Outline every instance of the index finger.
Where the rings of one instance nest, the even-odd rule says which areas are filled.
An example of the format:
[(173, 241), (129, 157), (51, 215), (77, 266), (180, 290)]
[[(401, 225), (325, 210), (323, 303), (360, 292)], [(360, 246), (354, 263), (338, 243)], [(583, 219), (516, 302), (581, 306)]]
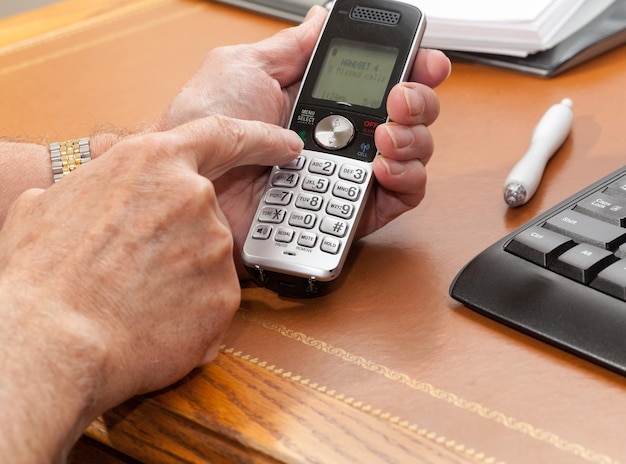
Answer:
[(257, 121), (243, 120), (234, 119), (219, 115), (212, 116), (194, 121), (169, 131), (181, 137), (183, 145), (179, 147), (181, 152), (188, 154), (197, 167), (198, 173), (212, 180), (217, 178), (232, 168), (247, 165), (261, 165), (268, 166), (285, 164), (293, 159), (302, 151), (303, 141), (295, 132), (273, 125)]

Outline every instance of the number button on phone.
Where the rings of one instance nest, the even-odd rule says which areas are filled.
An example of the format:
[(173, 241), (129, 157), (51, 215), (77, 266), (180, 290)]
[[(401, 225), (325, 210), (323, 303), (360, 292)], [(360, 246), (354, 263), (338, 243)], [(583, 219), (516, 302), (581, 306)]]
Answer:
[(291, 213), (289, 220), (289, 224), (293, 226), (309, 229), (313, 228), (315, 224), (317, 219), (316, 215), (309, 213), (304, 213), (297, 211)]
[(333, 161), (316, 158), (312, 160), (309, 166), (309, 171), (313, 173), (331, 176), (335, 171), (337, 165)]
[(295, 203), (296, 207), (309, 210), (317, 211), (321, 209), (323, 203), (323, 199), (320, 195), (300, 193), (298, 196)]
[(352, 217), (354, 210), (354, 205), (340, 200), (332, 199), (327, 206), (326, 211), (328, 214), (346, 219), (350, 219)]
[(359, 198), (361, 191), (359, 187), (351, 183), (338, 181), (335, 185), (333, 189), (333, 194), (334, 196), (348, 200), (355, 201)]
[(281, 169), (294, 170), (300, 170), (304, 167), (305, 161), (305, 157), (301, 155), (288, 163), (280, 166)]
[(278, 189), (272, 189), (267, 192), (265, 199), (265, 203), (273, 205), (285, 205), (289, 204), (293, 195), (291, 191)]
[(273, 186), (280, 187), (293, 187), (297, 184), (299, 179), (299, 175), (295, 173), (287, 171), (277, 171), (274, 175), (271, 182)]
[(324, 193), (328, 190), (330, 182), (328, 178), (313, 176), (307, 176), (302, 183), (302, 187), (304, 190), (316, 192), (320, 193)]
[(347, 180), (361, 184), (364, 183), (367, 178), (367, 174), (365, 170), (359, 167), (354, 166), (350, 165), (343, 165), (339, 172), (339, 177), (345, 180)]

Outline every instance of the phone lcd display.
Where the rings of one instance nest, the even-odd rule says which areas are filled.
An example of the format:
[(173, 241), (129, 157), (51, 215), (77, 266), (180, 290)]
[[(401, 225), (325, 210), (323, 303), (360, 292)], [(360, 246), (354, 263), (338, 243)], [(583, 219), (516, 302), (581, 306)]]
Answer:
[(314, 98), (336, 102), (340, 102), (377, 109), (381, 106), (398, 54), (398, 48), (368, 43), (335, 38), (331, 42), (321, 68), (319, 77), (314, 87), (312, 94)]

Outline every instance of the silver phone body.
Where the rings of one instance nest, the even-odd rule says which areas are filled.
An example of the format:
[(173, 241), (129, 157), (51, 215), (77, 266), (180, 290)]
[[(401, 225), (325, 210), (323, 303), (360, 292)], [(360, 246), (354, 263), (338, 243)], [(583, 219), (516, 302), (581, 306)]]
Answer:
[(407, 80), (411, 71), (425, 27), (425, 17), (416, 7), (397, 0), (336, 0), (331, 9), (305, 74), (291, 118), (289, 127), (300, 134), (306, 145), (298, 159), (289, 165), (273, 167), (266, 188), (243, 248), (243, 261), (258, 283), (287, 296), (314, 296), (321, 294), (324, 286), (338, 277), (343, 267), (373, 183), (372, 163), (378, 152), (374, 143), (374, 128), (388, 120), (386, 112), (386, 97), (396, 83)]

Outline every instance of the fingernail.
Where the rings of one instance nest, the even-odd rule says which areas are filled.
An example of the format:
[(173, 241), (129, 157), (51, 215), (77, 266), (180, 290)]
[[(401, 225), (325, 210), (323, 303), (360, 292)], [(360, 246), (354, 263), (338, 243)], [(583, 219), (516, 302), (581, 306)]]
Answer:
[(413, 135), (412, 131), (408, 130), (402, 126), (394, 125), (391, 123), (383, 126), (387, 132), (392, 141), (394, 148), (401, 149), (410, 145), (413, 141)]
[(387, 158), (382, 155), (379, 155), (379, 159), (384, 165), (386, 169), (388, 175), (394, 176), (402, 174), (404, 171), (404, 164), (392, 159)]
[[(448, 72), (445, 79), (446, 81), (449, 78), (452, 72), (452, 64), (449, 58), (446, 56), (448, 59), (447, 64), (448, 62)], [(443, 55), (445, 56), (445, 54)]]
[(307, 22), (317, 14), (318, 14), (320, 9), (326, 9), (319, 5), (313, 5), (308, 11), (304, 18), (302, 22)]
[(409, 111), (410, 116), (419, 116), (423, 112), (425, 104), (423, 99), (420, 93), (411, 87), (405, 86), (404, 91), (405, 100), (406, 100)]
[(286, 143), (290, 150), (295, 153), (300, 153), (304, 147), (304, 143), (302, 139), (296, 132), (289, 130), (284, 130), (284, 135)]

